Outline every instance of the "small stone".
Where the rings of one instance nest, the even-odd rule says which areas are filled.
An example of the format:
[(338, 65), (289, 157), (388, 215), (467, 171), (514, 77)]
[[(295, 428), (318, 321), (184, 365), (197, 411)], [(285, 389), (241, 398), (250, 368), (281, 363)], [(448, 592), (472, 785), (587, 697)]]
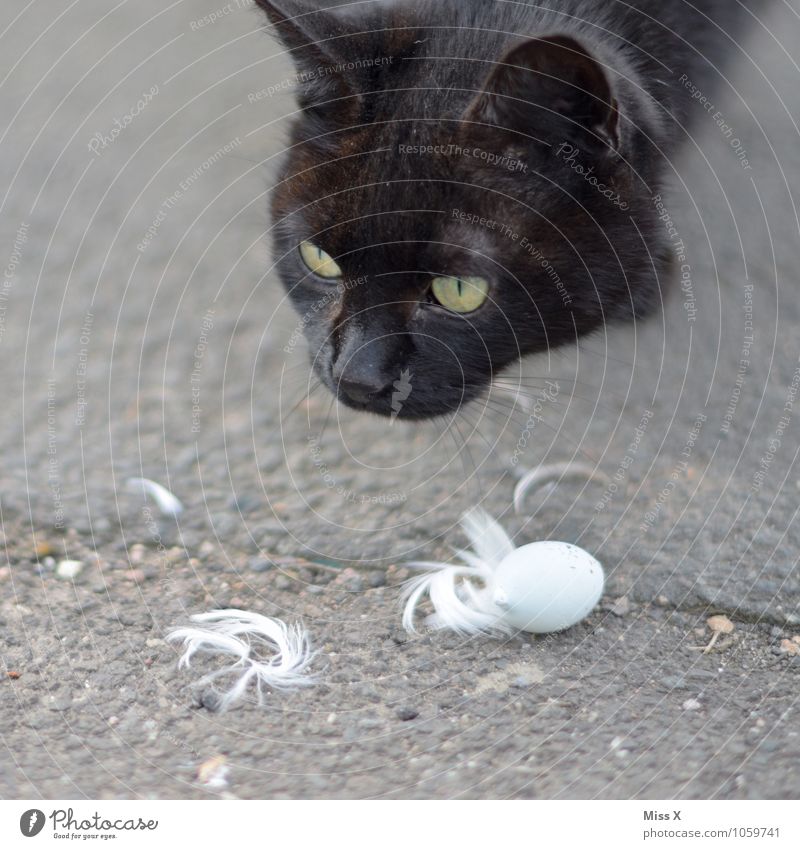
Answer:
[(395, 713), (398, 718), (403, 721), (410, 721), (415, 719), (419, 716), (419, 712), (415, 709), (409, 706), (401, 706), (396, 709)]
[(273, 568), (273, 563), (268, 559), (261, 557), (252, 557), (248, 562), (249, 569), (254, 572), (261, 573), (268, 571)]
[(276, 589), (284, 591), (289, 591), (292, 587), (293, 583), (291, 579), (285, 575), (278, 575), (275, 580), (275, 585)]
[(386, 576), (385, 572), (376, 570), (369, 573), (368, 580), (369, 586), (372, 588), (378, 588), (386, 585)]
[(198, 767), (197, 774), (197, 779), (203, 786), (221, 788), (227, 786), (227, 775), (229, 770), (226, 764), (226, 757), (223, 755), (216, 755), (203, 763)]
[(52, 697), (48, 705), (49, 709), (56, 712), (63, 712), (70, 709), (72, 705), (72, 697), (68, 694), (64, 694), (58, 696)]
[(52, 555), (55, 551), (53, 544), (48, 541), (41, 541), (36, 544), (34, 551), (36, 559), (39, 559)]
[(228, 500), (228, 507), (233, 510), (243, 513), (248, 513), (259, 509), (262, 505), (262, 500), (257, 496), (250, 494), (242, 494), (238, 496), (231, 496)]
[(84, 565), (82, 561), (72, 560), (64, 560), (59, 562), (56, 568), (56, 575), (60, 578), (69, 580), (76, 578), (83, 568)]
[(197, 706), (202, 707), (215, 714), (220, 708), (221, 704), (221, 697), (219, 693), (212, 688), (208, 687), (198, 694), (196, 701)]
[(630, 611), (630, 602), (627, 596), (619, 597), (610, 608), (610, 612), (615, 616), (620, 617), (627, 615)]
[(356, 593), (361, 593), (364, 589), (364, 582), (361, 576), (356, 575), (347, 580), (344, 587), (347, 592)]
[(19, 671), (13, 670), (9, 670), (7, 673), (7, 677), (10, 679), (15, 680), (19, 679), (21, 677), (21, 673)]
[(129, 562), (132, 564), (138, 564), (144, 561), (146, 554), (146, 549), (144, 545), (137, 543), (132, 546), (129, 550)]
[(126, 579), (138, 584), (142, 583), (146, 580), (146, 576), (144, 572), (140, 569), (130, 569), (123, 574)]
[(795, 656), (800, 655), (800, 644), (799, 644), (793, 640), (787, 639), (783, 639), (780, 644), (781, 653)]
[(682, 708), (687, 711), (696, 711), (702, 709), (702, 705), (697, 699), (691, 698), (683, 702)]
[(168, 562), (173, 565), (177, 565), (187, 558), (187, 553), (185, 549), (179, 546), (172, 546), (166, 553), (166, 557)]

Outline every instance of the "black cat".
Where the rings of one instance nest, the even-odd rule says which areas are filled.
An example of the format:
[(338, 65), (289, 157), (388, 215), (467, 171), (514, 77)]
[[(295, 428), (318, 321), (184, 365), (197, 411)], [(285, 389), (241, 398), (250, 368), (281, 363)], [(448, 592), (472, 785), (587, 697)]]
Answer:
[[(280, 274), (303, 321), (315, 371), (344, 404), (388, 416), (422, 420), (453, 411), (488, 388), (494, 375), (523, 356), (570, 342), (610, 322), (641, 317), (659, 302), (669, 253), (656, 202), (676, 145), (689, 136), (691, 115), (703, 112), (696, 101), (721, 81), (726, 58), (741, 54), (736, 39), (751, 13), (765, 6), (767, 0), (627, 0), (546, 0), (537, 4), (504, 0), (378, 0), (324, 11), (288, 0), (258, 0), (297, 64), (300, 108), (272, 202), (274, 245)], [(397, 381), (403, 382), (404, 401), (397, 405)]]

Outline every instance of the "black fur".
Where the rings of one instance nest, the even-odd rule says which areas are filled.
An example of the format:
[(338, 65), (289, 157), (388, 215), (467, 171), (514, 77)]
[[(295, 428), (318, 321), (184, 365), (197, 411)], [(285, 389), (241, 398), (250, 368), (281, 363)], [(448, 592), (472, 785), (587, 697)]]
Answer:
[[(414, 0), (355, 4), (326, 12), (291, 0), (259, 0), (298, 65), (301, 107), (272, 202), (276, 253), (282, 278), (303, 320), (315, 371), (346, 404), (390, 416), (393, 385), (405, 370), (412, 387), (398, 415), (424, 419), (452, 411), (485, 389), (494, 375), (524, 355), (567, 343), (610, 322), (642, 317), (658, 303), (668, 255), (665, 233), (652, 200), (670, 171), (670, 157), (691, 130), (691, 116), (700, 113), (681, 75), (708, 93), (721, 82), (728, 61), (742, 55), (737, 43), (751, 8), (758, 11), (768, 0), (629, 0), (554, 0), (532, 3), (485, 0)], [(430, 281), (435, 275), (482, 276), (491, 281), (490, 299), (469, 315), (452, 315), (431, 301)], [(345, 272), (341, 286), (316, 279), (303, 266), (296, 246), (310, 239), (335, 258)]]

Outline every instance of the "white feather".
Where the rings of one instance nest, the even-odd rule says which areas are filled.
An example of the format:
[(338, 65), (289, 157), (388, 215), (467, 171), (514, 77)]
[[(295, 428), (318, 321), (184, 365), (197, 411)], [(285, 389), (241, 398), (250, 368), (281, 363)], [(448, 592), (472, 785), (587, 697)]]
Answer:
[(521, 513), (525, 496), (530, 489), (538, 487), (550, 481), (578, 477), (593, 481), (607, 481), (606, 476), (595, 468), (588, 464), (578, 463), (557, 463), (559, 464), (541, 465), (524, 473), (516, 485), (513, 494), (513, 501), (514, 509), (517, 514)]
[(149, 495), (155, 502), (161, 513), (164, 515), (175, 517), (183, 512), (184, 507), (178, 498), (163, 486), (151, 480), (143, 478), (132, 478), (127, 481), (128, 488), (141, 488), (145, 496)]
[(420, 603), (427, 594), (435, 611), (426, 621), (434, 628), (447, 628), (463, 636), (479, 634), (508, 633), (512, 630), (502, 620), (502, 611), (492, 603), (491, 586), (494, 572), (505, 557), (515, 549), (513, 543), (501, 526), (480, 508), (473, 508), (462, 517), (462, 526), (474, 548), (475, 552), (460, 550), (454, 553), (463, 563), (423, 562), (411, 562), (408, 566), (433, 570), (409, 582), (403, 596), (405, 603), (402, 620), (403, 627), (409, 632), (416, 633), (415, 614)]
[(191, 620), (200, 627), (186, 627), (173, 630), (165, 637), (169, 641), (183, 641), (184, 652), (179, 661), (179, 668), (190, 668), (195, 653), (222, 654), (236, 658), (235, 662), (200, 679), (199, 684), (213, 683), (218, 678), (235, 674), (237, 679), (222, 695), (219, 711), (225, 711), (247, 691), (251, 683), (255, 683), (259, 704), (263, 703), (263, 686), (283, 691), (313, 684), (315, 679), (306, 672), (314, 656), (307, 632), (298, 624), (290, 626), (280, 621), (252, 612), (236, 609), (225, 609), (191, 616)]
[(462, 517), (461, 524), (473, 547), (477, 556), (491, 569), (496, 567), (515, 547), (512, 541), (500, 524), (481, 508), (473, 508), (465, 513)]

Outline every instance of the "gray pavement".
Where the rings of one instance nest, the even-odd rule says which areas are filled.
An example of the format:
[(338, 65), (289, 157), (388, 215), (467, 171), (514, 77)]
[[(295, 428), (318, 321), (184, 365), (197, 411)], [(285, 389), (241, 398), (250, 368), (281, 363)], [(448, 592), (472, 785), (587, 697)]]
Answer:
[[(521, 465), (590, 459), (615, 485), (570, 480), (528, 496), (524, 517), (511, 513), (512, 465), (529, 413), (500, 401), (466, 410), (455, 426), (390, 424), (331, 405), (321, 389), (308, 398), (305, 356), (268, 256), (266, 196), (292, 108), (290, 65), (261, 27), (258, 11), (236, 6), (210, 24), (200, 20), (225, 4), (77, 1), (50, 18), (36, 5), (2, 12), (0, 111), (1, 226), (0, 357), (3, 373), (0, 590), (0, 794), (4, 797), (641, 797), (796, 798), (800, 789), (800, 659), (785, 642), (800, 633), (800, 462), (800, 300), (797, 295), (800, 226), (795, 198), (800, 180), (799, 4), (780, 2), (735, 63), (730, 82), (679, 162), (665, 208), (683, 242), (690, 271), (657, 318), (635, 328), (617, 328), (524, 366), (524, 378), (535, 399), (546, 378), (559, 385), (521, 456)], [(447, 555), (460, 513), (480, 499), (522, 540), (557, 537), (584, 545), (605, 564), (610, 579), (604, 604), (584, 623), (556, 637), (464, 640), (448, 634), (403, 635), (397, 612), (406, 559)], [(219, 714), (162, 636), (193, 613), (228, 604), (306, 622), (317, 648), (318, 687)], [(187, 506), (179, 521), (165, 520), (124, 482), (136, 475), (167, 485)], [(709, 614), (725, 613), (736, 625), (733, 636), (703, 655)], [(201, 766), (217, 756), (229, 767), (224, 786), (205, 786)], [(84, 564), (74, 580), (56, 574), (64, 557)]]

